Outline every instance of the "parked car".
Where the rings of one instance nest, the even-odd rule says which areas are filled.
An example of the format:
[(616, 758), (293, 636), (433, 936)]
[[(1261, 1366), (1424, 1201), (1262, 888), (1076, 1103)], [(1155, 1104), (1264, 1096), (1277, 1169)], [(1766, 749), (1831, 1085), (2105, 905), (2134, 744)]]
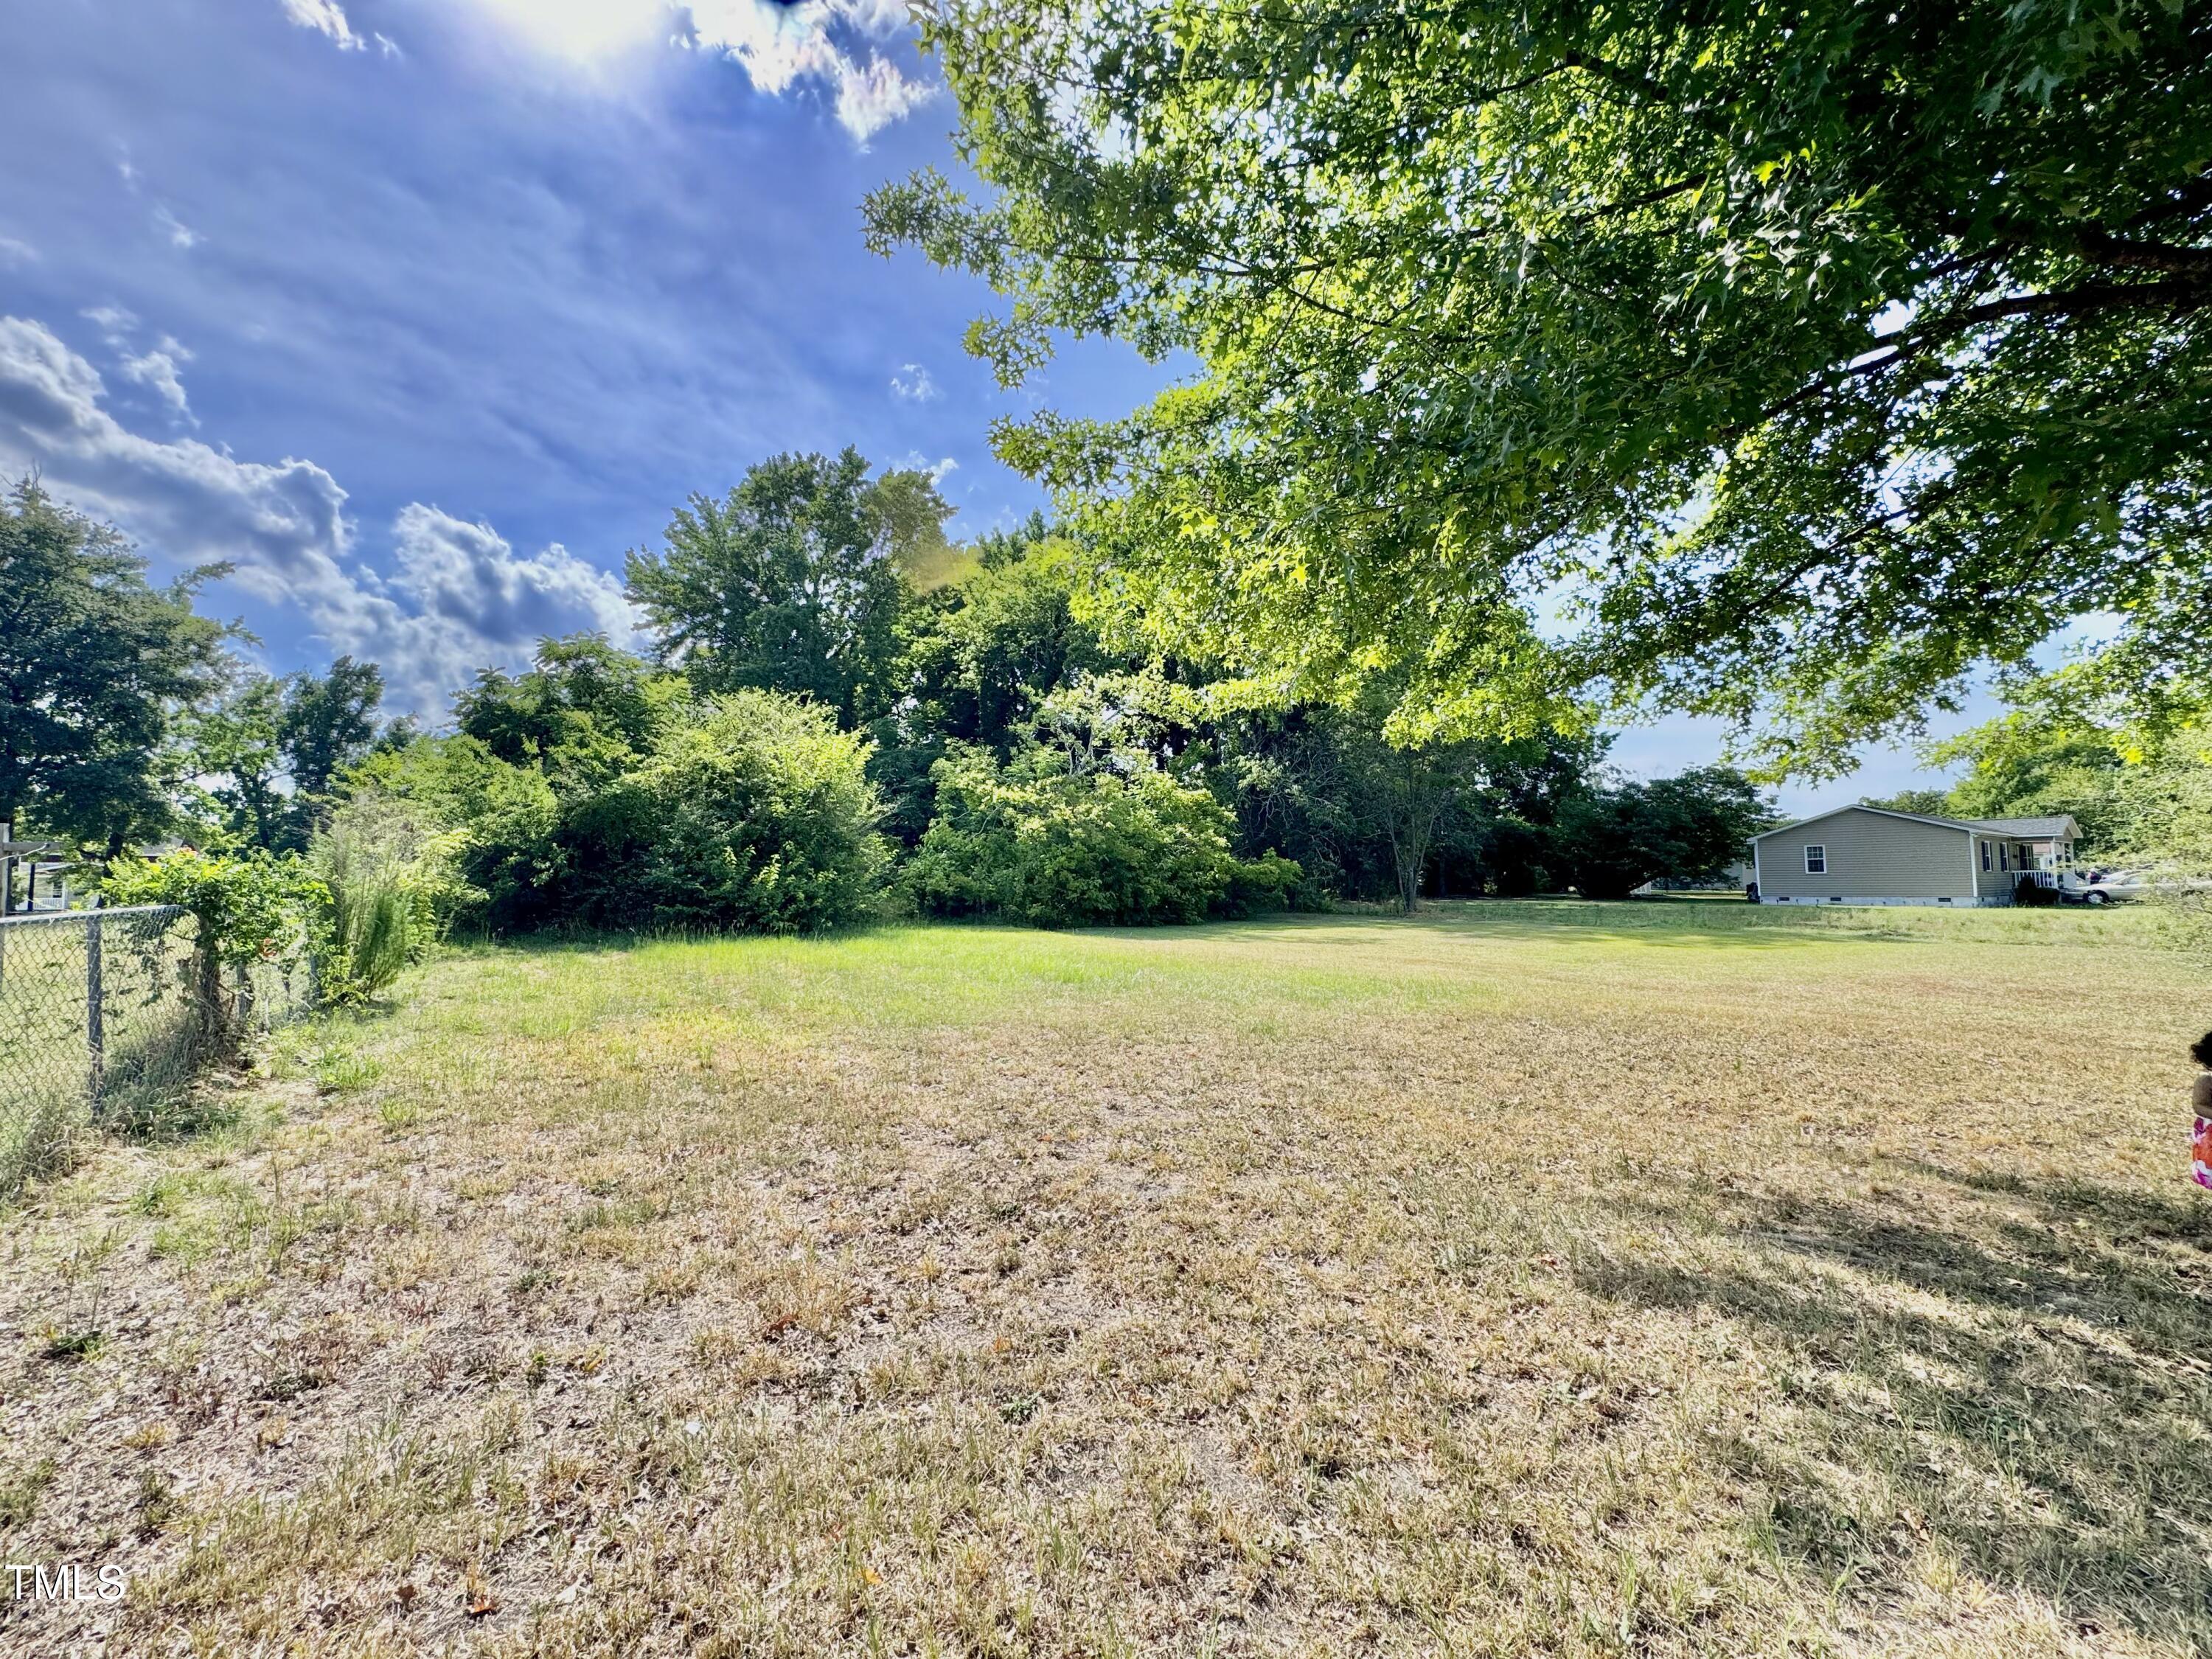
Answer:
[(2149, 872), (2141, 870), (2075, 872), (2060, 889), (2062, 897), (2068, 902), (2095, 906), (2145, 896), (2153, 890), (2154, 884)]

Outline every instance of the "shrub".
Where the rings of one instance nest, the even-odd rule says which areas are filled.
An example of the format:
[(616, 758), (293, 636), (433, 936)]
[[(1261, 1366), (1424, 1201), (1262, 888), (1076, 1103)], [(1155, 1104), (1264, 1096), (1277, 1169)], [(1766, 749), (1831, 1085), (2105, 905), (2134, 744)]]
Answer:
[(1275, 857), (1243, 864), (1229, 850), (1231, 817), (1212, 796), (1130, 758), (1079, 773), (1043, 751), (1030, 751), (1003, 769), (988, 750), (963, 747), (937, 764), (939, 814), (904, 872), (903, 888), (918, 908), (931, 915), (1001, 915), (1038, 926), (1185, 922), (1281, 903), (1300, 877), (1297, 864)]
[(655, 751), (618, 781), (580, 805), (571, 820), (574, 867), (570, 879), (586, 920), (612, 925), (697, 925), (781, 933), (811, 932), (857, 921), (875, 912), (890, 854), (877, 829), (883, 805), (865, 772), (870, 745), (860, 736), (838, 731), (832, 712), (817, 704), (765, 691), (741, 690), (717, 699), (663, 735)]
[(468, 842), (467, 832), (435, 832), (419, 807), (371, 788), (359, 792), (337, 811), (313, 846), (310, 862), (329, 895), (320, 939), (319, 984), (325, 1001), (341, 1004), (363, 1003), (383, 991), (444, 933), (456, 913), (481, 895), (461, 878), (458, 860)]
[(353, 796), (376, 793), (407, 805), (425, 829), (465, 833), (453, 855), (458, 887), (454, 913), (476, 915), (493, 931), (530, 927), (556, 918), (570, 858), (560, 838), (562, 803), (543, 771), (501, 759), (475, 737), (419, 739), (373, 757), (347, 781)]
[(192, 913), (199, 925), (198, 948), (202, 955), (223, 965), (243, 967), (262, 963), (298, 960), (306, 954), (313, 916), (328, 905), (329, 896), (319, 878), (295, 854), (273, 855), (258, 849), (238, 854), (200, 851), (186, 846), (150, 860), (126, 855), (111, 865), (100, 885), (106, 900), (114, 904), (177, 906)]
[(330, 904), (329, 890), (297, 854), (273, 855), (258, 848), (241, 854), (205, 852), (186, 847), (149, 860), (127, 855), (111, 864), (101, 882), (102, 895), (114, 904), (174, 906), (192, 913), (198, 926), (194, 951), (196, 991), (185, 1047), (195, 1059), (230, 1050), (240, 1034), (242, 1007), (225, 998), (222, 969), (248, 969), (262, 964), (301, 968), (322, 953), (322, 934)]

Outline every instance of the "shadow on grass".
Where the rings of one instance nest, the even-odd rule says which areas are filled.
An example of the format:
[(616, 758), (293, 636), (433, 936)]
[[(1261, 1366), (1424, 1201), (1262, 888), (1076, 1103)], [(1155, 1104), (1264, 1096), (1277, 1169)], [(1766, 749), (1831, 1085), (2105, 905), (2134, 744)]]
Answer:
[[(1762, 1413), (1759, 1432), (1717, 1443), (1735, 1473), (1766, 1495), (1764, 1541), (1830, 1583), (1881, 1582), (1901, 1571), (1917, 1538), (1940, 1538), (1983, 1579), (2043, 1596), (2084, 1633), (2124, 1628), (2189, 1652), (2212, 1650), (2212, 1572), (2205, 1554), (2212, 1508), (2212, 1212), (2205, 1206), (2080, 1184), (2042, 1189), (1931, 1170), (1968, 1207), (1944, 1218), (1942, 1196), (1909, 1213), (1899, 1206), (1730, 1195), (1723, 1200), (1718, 1236), (1745, 1246), (1727, 1269), (1615, 1259), (1577, 1264), (1577, 1280), (1592, 1293), (1631, 1307), (1713, 1311), (1761, 1328), (1789, 1353), (1788, 1413)], [(1674, 1227), (1711, 1226), (1714, 1218), (1654, 1203)], [(2000, 1207), (1975, 1195), (1995, 1191), (2013, 1201)]]
[(1171, 929), (1112, 931), (1264, 937), (1301, 929), (1391, 927), (1451, 938), (1621, 945), (1663, 949), (1778, 950), (1800, 948), (1808, 944), (1906, 945), (1922, 942), (1927, 934), (1887, 929), (1877, 923), (1843, 927), (1822, 912), (1802, 912), (1790, 917), (1777, 908), (1762, 912), (1737, 902), (1694, 905), (1645, 900), (1603, 901), (1559, 900), (1468, 900), (1431, 902), (1414, 913), (1375, 908), (1281, 915)]
[(1801, 948), (1808, 944), (1913, 945), (1943, 937), (1938, 933), (1855, 912), (1849, 914), (1747, 905), (1740, 897), (1671, 895), (1615, 901), (1589, 901), (1570, 897), (1430, 901), (1411, 915), (1391, 907), (1352, 904), (1328, 912), (1281, 912), (1184, 924), (1035, 928), (1004, 918), (883, 919), (808, 934), (769, 935), (697, 927), (601, 929), (565, 926), (532, 932), (455, 939), (450, 948), (462, 954), (496, 951), (539, 957), (576, 957), (664, 945), (755, 940), (826, 946), (915, 932), (981, 933), (1012, 931), (1037, 937), (1159, 941), (1236, 939), (1276, 939), (1301, 932), (1319, 935), (1379, 927), (1468, 939), (1624, 945), (1664, 949), (1775, 951)]

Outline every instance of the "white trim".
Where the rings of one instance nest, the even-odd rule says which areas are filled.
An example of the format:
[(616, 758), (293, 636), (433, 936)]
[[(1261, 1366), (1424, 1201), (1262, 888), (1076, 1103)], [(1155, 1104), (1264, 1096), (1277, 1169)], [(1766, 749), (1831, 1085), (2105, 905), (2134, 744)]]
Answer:
[(1766, 896), (1761, 866), (1759, 842), (1755, 837), (1751, 843), (1751, 849), (1753, 854), (1753, 884), (1757, 888), (1760, 902), (1765, 902)]
[(1759, 841), (1789, 831), (1798, 830), (1846, 812), (1863, 812), (1952, 830), (1971, 836), (1976, 833), (1975, 826), (1964, 822), (1871, 806), (1855, 803), (1777, 827), (1753, 838), (1754, 848)]
[[(1827, 848), (1826, 842), (1808, 842), (1802, 845), (1803, 873), (1807, 875), (1826, 875), (1828, 871)], [(1819, 854), (1819, 869), (1813, 867), (1815, 852)]]

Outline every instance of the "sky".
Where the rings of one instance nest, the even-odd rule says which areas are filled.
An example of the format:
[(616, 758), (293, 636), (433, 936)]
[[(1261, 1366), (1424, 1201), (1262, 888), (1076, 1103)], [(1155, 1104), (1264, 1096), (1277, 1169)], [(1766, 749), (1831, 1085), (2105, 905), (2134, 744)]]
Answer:
[[(770, 453), (858, 447), (874, 462), (936, 470), (961, 536), (1011, 521), (1042, 501), (988, 451), (990, 421), (1045, 406), (1079, 415), (1124, 412), (1170, 378), (1115, 342), (1073, 343), (1018, 393), (1002, 391), (960, 345), (967, 323), (996, 302), (975, 280), (864, 249), (859, 204), (870, 188), (929, 164), (955, 173), (950, 103), (894, 0), (0, 0), (8, 96), (0, 102), (0, 476), (38, 471), (53, 493), (125, 529), (164, 577), (209, 562), (232, 564), (201, 608), (244, 622), (272, 672), (321, 666), (343, 652), (385, 666), (393, 708), (435, 720), (478, 667), (524, 663), (539, 636), (595, 628), (631, 643), (635, 622), (619, 578), (625, 550), (656, 544), (672, 509), (695, 491), (720, 495)], [(1677, 719), (1624, 736), (1614, 758), (1647, 776), (1716, 757), (1717, 730)], [(1790, 811), (1929, 781), (1893, 752), (1843, 784), (1783, 793)]]

